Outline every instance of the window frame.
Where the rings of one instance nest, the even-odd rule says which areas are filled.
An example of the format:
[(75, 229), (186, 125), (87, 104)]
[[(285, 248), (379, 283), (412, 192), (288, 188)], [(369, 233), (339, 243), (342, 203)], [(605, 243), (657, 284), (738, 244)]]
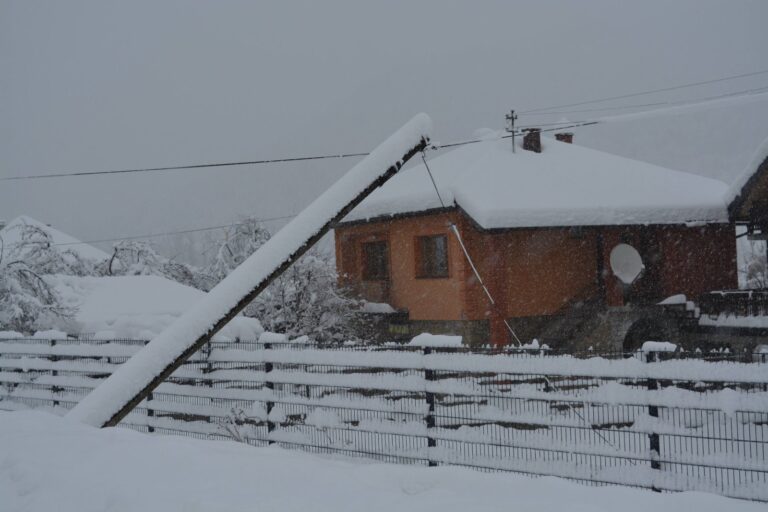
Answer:
[[(448, 238), (447, 234), (443, 233), (436, 233), (438, 234), (420, 235), (415, 237), (415, 277), (418, 279), (445, 279), (450, 278), (450, 262)], [(433, 273), (427, 272), (427, 267), (424, 252), (424, 241), (432, 239), (443, 239), (445, 246), (445, 269), (443, 273)], [(430, 266), (434, 269), (437, 265), (436, 263)]]
[[(362, 281), (377, 282), (386, 282), (390, 280), (390, 263), (389, 242), (385, 239), (377, 239), (360, 243), (361, 263), (361, 277)], [(383, 253), (381, 261), (384, 265), (383, 274), (371, 274), (369, 271), (371, 267), (368, 257), (369, 253), (367, 248), (372, 246), (383, 246)]]

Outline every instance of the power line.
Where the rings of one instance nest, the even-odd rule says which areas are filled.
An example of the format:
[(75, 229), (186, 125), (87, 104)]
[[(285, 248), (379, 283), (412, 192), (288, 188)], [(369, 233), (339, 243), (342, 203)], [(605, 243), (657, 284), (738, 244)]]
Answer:
[[(115, 238), (90, 240), (84, 241), (56, 243), (50, 244), (53, 246), (67, 246), (119, 241), (152, 238), (171, 235), (192, 233), (215, 230), (244, 225), (244, 222), (235, 223), (213, 226), (165, 232), (141, 235), (137, 235)], [(288, 219), (296, 217), (295, 213), (294, 215), (290, 215), (267, 218), (255, 219), (261, 222), (265, 222)]]
[(328, 159), (337, 159), (366, 156), (370, 153), (347, 153), (328, 155), (307, 156), (257, 160), (196, 164), (172, 166), (143, 168), (133, 168), (113, 170), (87, 171), (59, 173), (43, 174), (27, 176), (13, 176), (0, 178), (0, 181), (38, 179), (84, 176), (139, 173), (193, 169), (225, 167), (293, 162)]
[(542, 107), (525, 111), (521, 111), (520, 114), (526, 114), (554, 109), (571, 107), (597, 103), (646, 95), (662, 92), (666, 92), (676, 90), (698, 86), (711, 84), (759, 75), (768, 74), (768, 69), (735, 75), (733, 75), (705, 81), (687, 83), (668, 87), (625, 94), (572, 103), (546, 107)]
[[(211, 164), (197, 164), (193, 166), (179, 166), (159, 168), (149, 168), (137, 170), (101, 171), (87, 173), (59, 174), (39, 177), (54, 177), (74, 175), (105, 174), (131, 172), (142, 172), (192, 168), (199, 168), (235, 165), (246, 165), (250, 163), (269, 163), (331, 158), (342, 158), (367, 155), (369, 153), (349, 153), (345, 154), (252, 161), (253, 162), (235, 162)], [(437, 150), (493, 140), (507, 139), (524, 133), (526, 128), (536, 128), (547, 125), (557, 125), (552, 128), (541, 129), (540, 132), (550, 132), (599, 124), (607, 120), (624, 117), (620, 115), (571, 123), (566, 122), (558, 123), (549, 123), (520, 127), (521, 129), (511, 133), (493, 138), (472, 139), (444, 144), (434, 145), (428, 149)], [(237, 226), (244, 223), (233, 223), (229, 224), (158, 233), (114, 238), (51, 244), (55, 246), (63, 246), (109, 242), (149, 238), (214, 230)], [(670, 109), (679, 106), (693, 105), (722, 98), (760, 91), (768, 91), (768, 85), (766, 87), (715, 96), (696, 101), (670, 104)], [(257, 219), (262, 222), (290, 219), (297, 215), (286, 215), (268, 218)], [(634, 112), (623, 116), (632, 116), (645, 113), (662, 112), (668, 109), (654, 109), (648, 111)], [(19, 179), (31, 179), (36, 177), (22, 177), (0, 178), (0, 180)]]
[[(173, 235), (208, 231), (238, 226), (244, 224), (244, 222), (188, 229), (141, 235), (136, 235), (114, 238), (88, 240), (84, 241), (58, 243), (50, 244), (53, 246), (65, 246), (89, 244), (141, 239), (152, 238)], [(433, 146), (431, 149), (435, 150), (486, 141), (489, 139), (474, 139), (472, 140), (461, 141), (443, 145)], [(547, 132), (587, 125), (597, 124), (596, 120), (587, 122), (572, 124), (549, 129), (541, 130), (543, 132)], [(296, 217), (296, 214), (289, 215), (257, 219), (260, 222), (265, 222), (290, 219)], [(511, 138), (512, 134), (499, 137), (499, 139)], [(427, 165), (424, 159), (425, 166)]]
[[(643, 104), (612, 106), (614, 107), (603, 107), (575, 110), (558, 111), (536, 112), (529, 115), (543, 115), (566, 114), (581, 113), (603, 111), (638, 108), (652, 106), (667, 106), (672, 107), (698, 104), (725, 98), (752, 95), (768, 91), (768, 85), (758, 87), (700, 98), (693, 100), (686, 100), (666, 101)], [(665, 109), (652, 109), (650, 110), (626, 114), (629, 115), (645, 112), (651, 112)]]
[(556, 111), (534, 112), (530, 112), (525, 115), (537, 115), (542, 116), (546, 115), (565, 114), (593, 112), (616, 110), (621, 109), (627, 109), (638, 108), (667, 105), (669, 102), (655, 102), (649, 103), (617, 106), (609, 107), (602, 107), (574, 110)]
[[(40, 175), (0, 177), (0, 181), (26, 180), (135, 173), (163, 172), (167, 171), (270, 164), (330, 159), (338, 159), (367, 156), (370, 152), (345, 153), (255, 160), (247, 161), (220, 162), (172, 166), (107, 170), (41, 174)], [(541, 112), (546, 108), (525, 111), (519, 113), (538, 115), (563, 114), (665, 105), (671, 108), (678, 106), (693, 105), (727, 97), (734, 97), (768, 91), (768, 86), (727, 93), (691, 101), (662, 102), (578, 110)], [(768, 73), (768, 70), (755, 72), (712, 80), (625, 95), (558, 106), (548, 108), (563, 108), (671, 90)], [(596, 124), (609, 117), (577, 122), (566, 126), (558, 126), (564, 123), (572, 123), (566, 120), (561, 123), (548, 123), (522, 126), (521, 129), (545, 126), (556, 126), (556, 128), (540, 130), (544, 132)], [(433, 146), (430, 149), (442, 149), (481, 142), (489, 139), (472, 139)], [(666, 109), (653, 109), (646, 111), (634, 112), (626, 115), (634, 115), (646, 112), (660, 112)], [(499, 138), (509, 138), (521, 133), (517, 131)], [(619, 116), (609, 116), (614, 119)]]
[[(519, 126), (514, 134), (507, 134), (492, 138), (471, 139), (444, 144), (431, 145), (430, 149), (437, 150), (482, 142), (490, 140), (496, 140), (510, 138), (514, 135), (522, 135), (526, 129), (537, 128), (544, 126), (554, 126), (550, 128), (540, 129), (541, 133), (600, 124), (609, 121), (645, 114), (663, 113), (668, 110), (676, 108), (696, 105), (711, 102), (718, 99), (733, 98), (740, 96), (748, 96), (768, 92), (768, 86), (750, 89), (712, 96), (691, 101), (665, 102), (657, 103), (662, 106), (666, 104), (667, 108), (662, 108), (600, 117), (578, 121), (566, 121), (547, 123), (539, 123)], [(562, 113), (573, 113), (574, 111)]]
[[(515, 131), (514, 134), (511, 133), (492, 138), (471, 139), (444, 144), (439, 144), (433, 145), (428, 149), (436, 150), (490, 141), (510, 138), (514, 136), (524, 135), (527, 128), (536, 128), (541, 125), (522, 126), (519, 131)], [(558, 126), (552, 128), (543, 129), (539, 132), (551, 132), (566, 129), (600, 124), (602, 121), (598, 119), (594, 120), (588, 120), (580, 122), (576, 122), (550, 123)]]
[[(141, 239), (152, 238), (173, 235), (208, 231), (233, 227), (245, 224), (245, 222), (235, 223), (182, 230), (169, 231), (160, 233), (145, 234), (103, 239), (96, 239), (74, 242), (53, 243), (52, 246), (65, 246), (89, 244)], [(431, 149), (439, 149), (486, 141), (487, 139), (477, 139), (473, 140), (463, 141), (434, 147)], [(267, 222), (295, 218), (297, 214), (280, 216), (256, 219), (260, 222)], [(574, 124), (551, 129), (541, 130), (543, 132), (555, 131), (568, 128), (587, 125), (596, 124), (596, 122), (592, 121), (590, 122)], [(511, 134), (499, 137), (499, 139), (511, 138)]]

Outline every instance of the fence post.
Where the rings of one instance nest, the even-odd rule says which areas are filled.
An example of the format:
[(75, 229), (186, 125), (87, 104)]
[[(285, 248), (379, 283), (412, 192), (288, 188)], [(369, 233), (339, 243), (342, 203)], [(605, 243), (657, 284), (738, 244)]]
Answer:
[[(149, 403), (149, 402), (153, 400), (153, 393), (149, 393), (147, 397), (147, 416), (150, 417), (154, 417), (154, 411)], [(155, 428), (151, 425), (150, 426), (148, 421), (148, 432), (151, 433), (155, 432)]]
[[(49, 359), (52, 363), (58, 361), (58, 357), (55, 355), (50, 355)], [(59, 386), (52, 386), (52, 391), (54, 395), (60, 391)], [(56, 347), (56, 340), (51, 338), (50, 343), (50, 347)], [(59, 401), (54, 398), (52, 401), (54, 407), (60, 405), (60, 401)], [(51, 376), (58, 376), (58, 371), (54, 368), (51, 372)]]
[[(435, 419), (434, 415), (435, 409), (435, 396), (433, 392), (428, 389), (425, 389), (425, 397), (428, 408), (425, 420), (427, 431), (428, 461), (428, 466), (432, 467), (437, 466), (437, 462), (432, 460), (429, 448), (433, 448), (436, 447), (436, 439), (431, 436), (431, 431), (435, 426)], [(425, 366), (424, 375), (428, 388), (429, 383), (435, 380), (434, 370), (428, 369)], [(423, 347), (423, 355), (426, 356), (432, 353), (432, 347)]]
[(214, 387), (210, 375), (213, 371), (213, 366), (210, 359), (212, 354), (212, 348), (211, 341), (208, 341), (203, 347), (202, 351), (205, 355), (206, 359), (205, 366), (201, 372), (206, 375), (204, 385), (210, 388)]
[[(266, 401), (267, 423), (267, 439), (268, 445), (274, 444), (274, 441), (270, 439), (270, 435), (275, 429), (275, 423), (269, 418), (274, 406), (274, 402), (272, 400), (272, 392), (274, 389), (274, 383), (269, 380), (269, 373), (271, 373), (273, 369), (273, 363), (270, 361), (266, 361), (264, 365), (265, 371), (265, 388), (270, 392), (269, 400)], [(271, 343), (265, 343), (263, 348), (266, 352), (272, 348)]]
[[(659, 460), (660, 454), (660, 441), (658, 433), (651, 433), (648, 436), (649, 438), (650, 458), (651, 468), (655, 470), (661, 470), (661, 465)], [(648, 410), (649, 416), (655, 418), (659, 418), (659, 413), (658, 406), (653, 405), (649, 405)], [(652, 363), (658, 361), (658, 354), (654, 352), (646, 352), (646, 363)], [(648, 378), (647, 385), (648, 390), (658, 390), (658, 380)], [(657, 492), (661, 492), (653, 483), (651, 489)]]

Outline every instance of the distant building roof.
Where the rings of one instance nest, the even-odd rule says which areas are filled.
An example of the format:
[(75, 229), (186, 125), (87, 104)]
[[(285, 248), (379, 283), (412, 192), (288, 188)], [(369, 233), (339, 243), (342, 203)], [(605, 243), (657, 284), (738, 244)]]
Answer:
[(110, 255), (103, 251), (93, 246), (83, 242), (67, 234), (28, 216), (22, 215), (8, 222), (0, 231), (0, 235), (4, 247), (3, 251), (7, 252), (8, 248), (12, 247), (20, 242), (21, 231), (19, 227), (25, 225), (35, 226), (45, 231), (51, 238), (54, 244), (61, 244), (60, 249), (64, 250), (67, 249), (71, 250), (84, 258), (96, 261), (100, 261), (108, 259)]
[[(646, 224), (677, 224), (695, 222), (728, 222), (727, 199), (729, 188), (724, 182), (546, 138), (542, 138), (543, 152), (539, 153), (522, 150), (520, 136), (517, 151), (513, 154), (510, 139), (485, 141), (460, 147), (427, 161), (446, 206), (459, 206), (483, 228), (537, 227)], [(403, 171), (373, 193), (346, 217), (345, 221), (360, 221), (401, 214), (411, 214), (442, 207), (423, 163)]]

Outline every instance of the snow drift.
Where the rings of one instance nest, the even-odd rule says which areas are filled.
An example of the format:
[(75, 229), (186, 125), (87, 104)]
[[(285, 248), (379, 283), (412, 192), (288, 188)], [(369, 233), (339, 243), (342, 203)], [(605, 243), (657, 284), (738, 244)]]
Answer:
[(88, 512), (118, 510), (122, 512), (160, 510), (167, 512), (196, 510), (215, 511), (329, 511), (408, 512), (497, 511), (511, 508), (544, 512), (605, 512), (618, 510), (629, 512), (695, 510), (699, 512), (746, 512), (764, 510), (766, 505), (701, 493), (662, 494), (624, 487), (589, 487), (550, 477), (534, 478), (505, 473), (488, 474), (457, 467), (426, 468), (324, 458), (277, 448), (258, 448), (231, 442), (202, 441), (166, 436), (150, 436), (120, 429), (98, 430), (42, 412), (0, 413), (0, 437), (5, 440), (0, 451), (0, 494), (3, 508), (19, 512), (49, 510)]
[[(80, 332), (93, 334), (96, 338), (105, 339), (127, 338), (134, 339), (150, 339), (157, 335), (205, 296), (204, 292), (158, 276), (138, 276), (82, 277), (57, 275), (45, 277), (60, 296), (64, 305), (75, 310), (75, 320)], [(235, 340), (256, 340), (264, 330), (257, 319), (238, 316), (216, 334), (216, 341)]]

